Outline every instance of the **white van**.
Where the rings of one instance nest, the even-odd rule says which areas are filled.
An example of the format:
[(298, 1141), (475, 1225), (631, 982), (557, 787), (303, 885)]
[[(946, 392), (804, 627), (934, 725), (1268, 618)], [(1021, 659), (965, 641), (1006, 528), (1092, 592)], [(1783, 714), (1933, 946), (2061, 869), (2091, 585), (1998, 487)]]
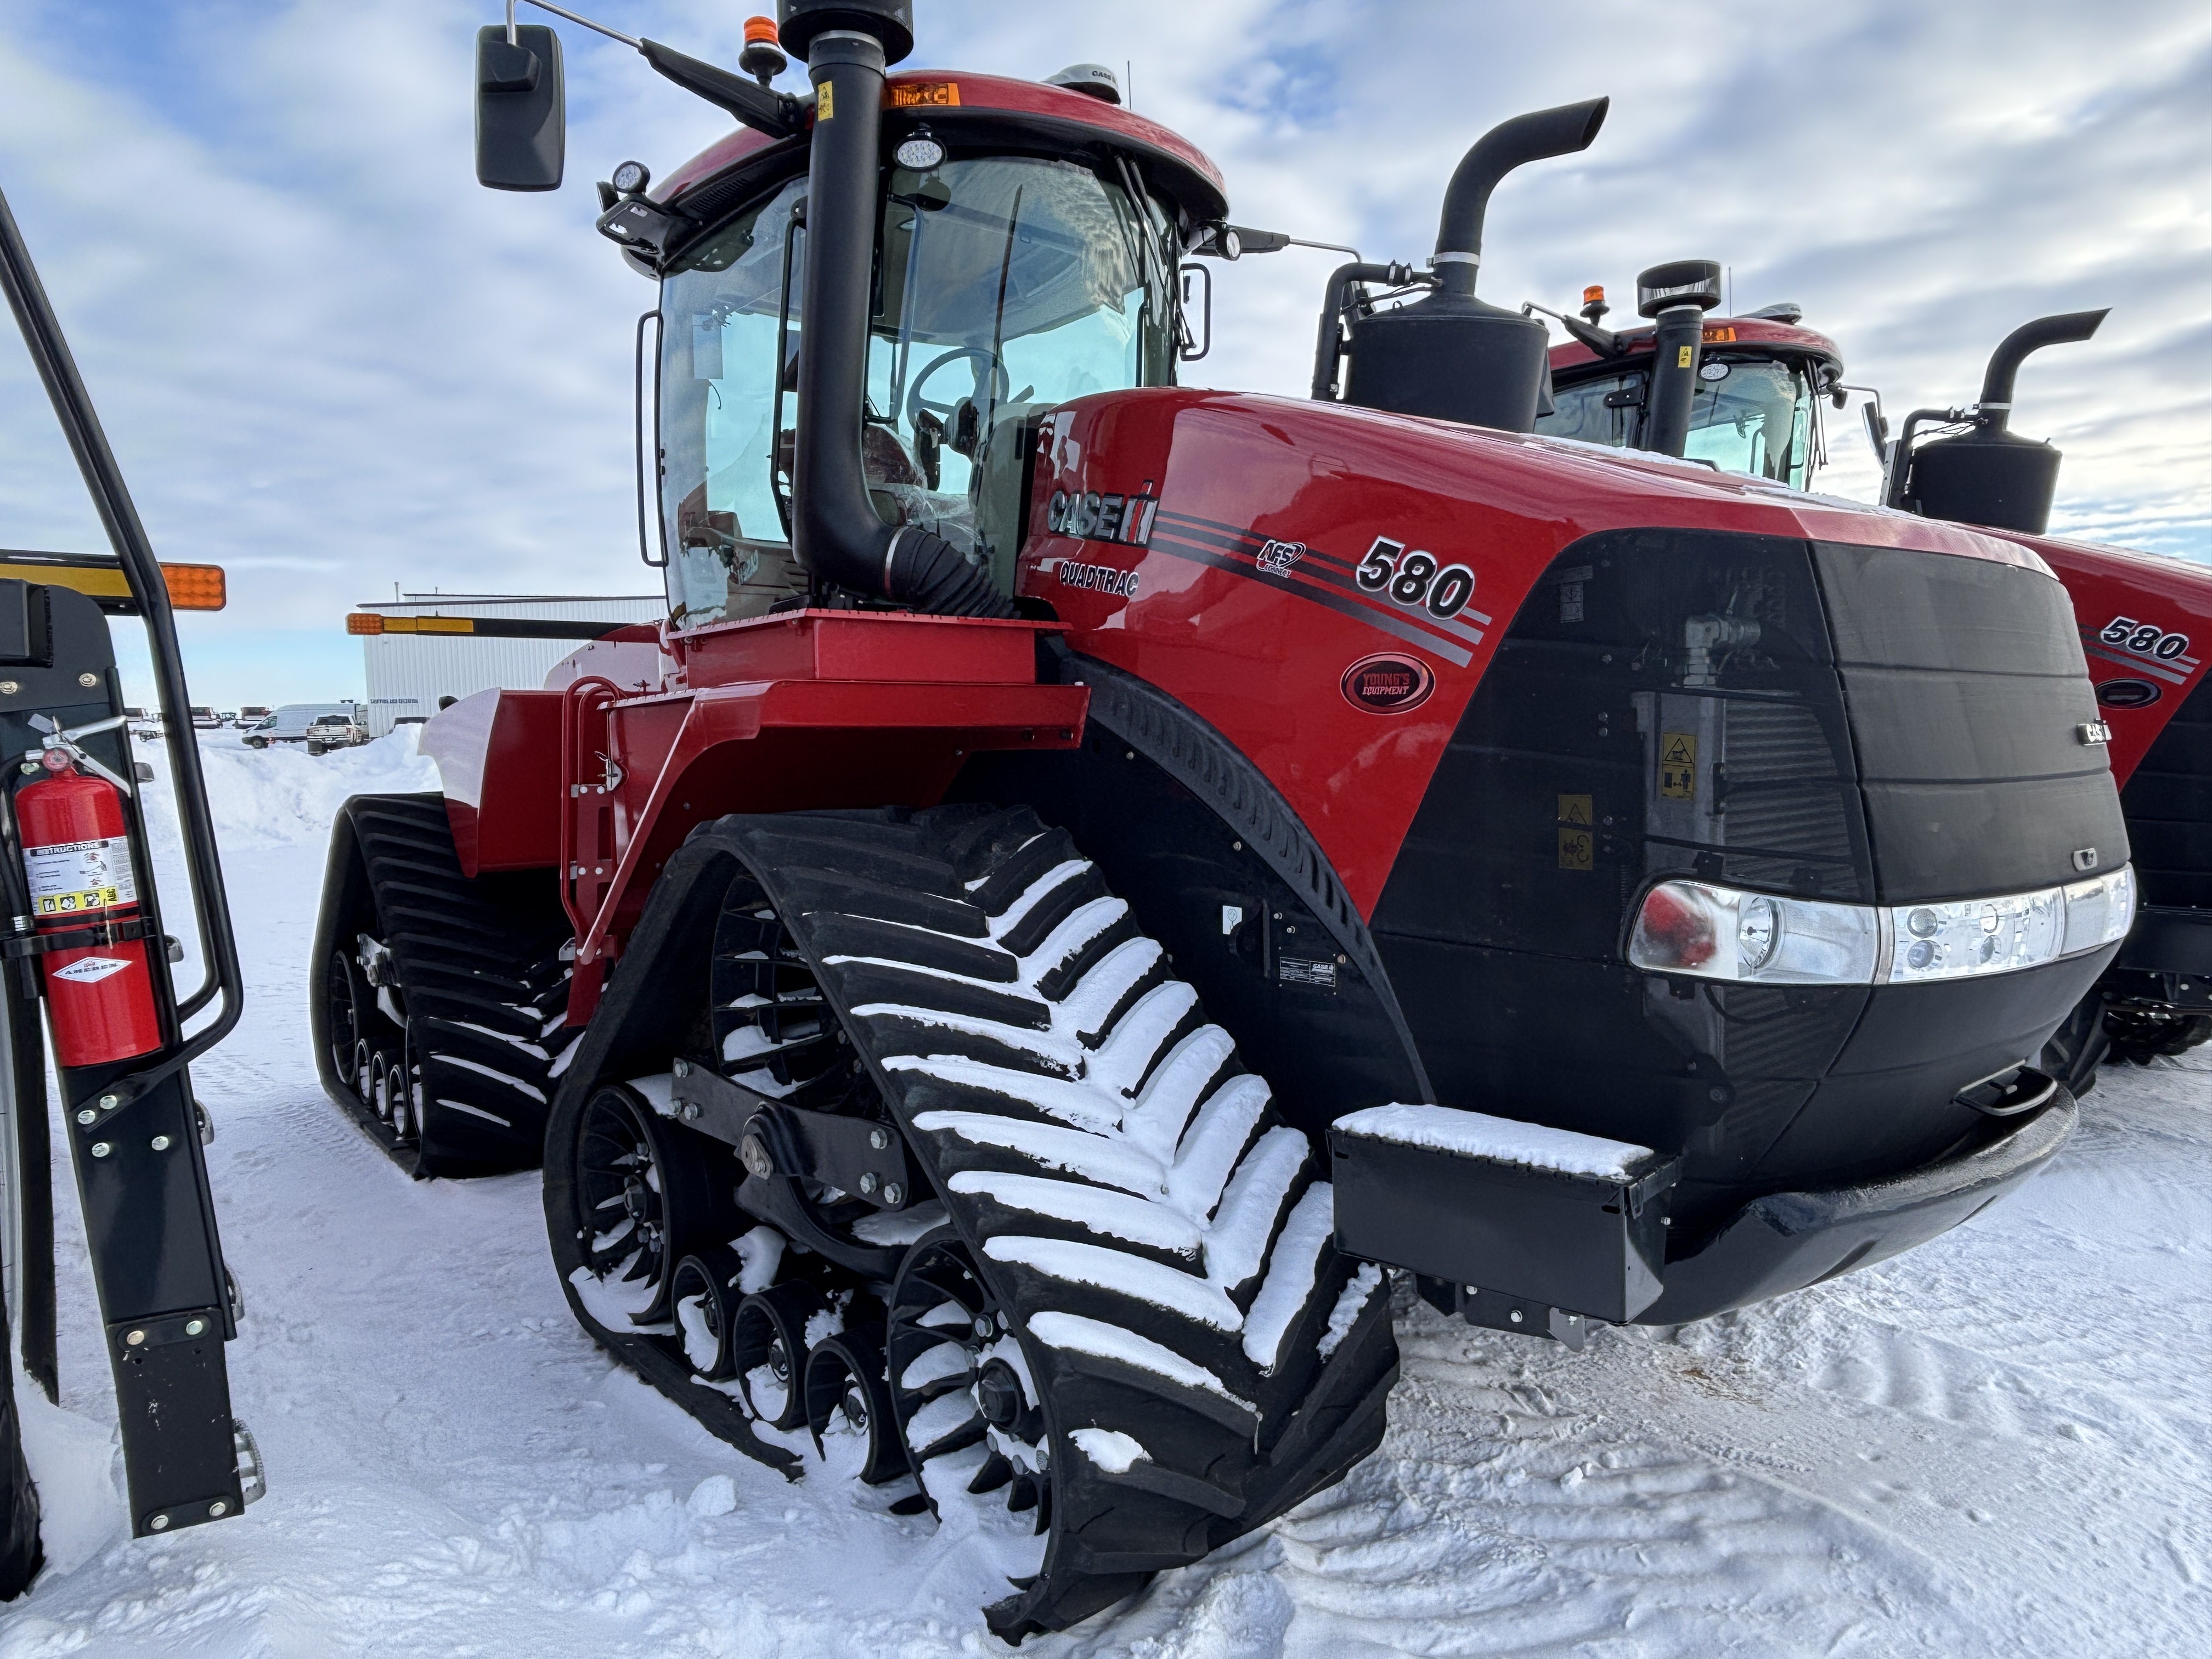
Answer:
[(241, 740), (246, 745), (260, 750), (273, 743), (305, 743), (312, 753), (319, 754), (329, 748), (353, 746), (368, 740), (357, 704), (347, 703), (283, 705), (245, 732)]

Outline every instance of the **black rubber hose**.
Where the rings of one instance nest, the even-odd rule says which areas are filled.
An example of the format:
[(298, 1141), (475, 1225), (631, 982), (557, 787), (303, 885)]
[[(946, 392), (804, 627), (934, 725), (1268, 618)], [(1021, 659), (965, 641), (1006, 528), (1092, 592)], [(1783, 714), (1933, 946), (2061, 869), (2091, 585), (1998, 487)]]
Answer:
[(1005, 618), (1014, 614), (1009, 602), (994, 588), (983, 567), (973, 563), (952, 544), (934, 534), (909, 527), (894, 532), (886, 558), (883, 590), (887, 595), (913, 605), (927, 614)]
[(1465, 155), (1454, 173), (1445, 194), (1435, 260), (1441, 289), (1444, 293), (1472, 296), (1474, 292), (1486, 208), (1493, 189), (1507, 173), (1528, 162), (1583, 150), (1593, 142), (1606, 116), (1610, 99), (1601, 98), (1525, 114), (1505, 121), (1486, 132)]
[(1354, 285), (1362, 283), (1385, 283), (1395, 285), (1411, 279), (1412, 273), (1402, 266), (1352, 262), (1340, 266), (1329, 278), (1318, 330), (1311, 395), (1316, 400), (1332, 401), (1337, 398), (1336, 384), (1341, 359), (1343, 315)]
[(2108, 308), (2049, 316), (2029, 322), (2013, 331), (1998, 344), (1989, 361), (1980, 396), (1981, 425), (1987, 431), (2003, 431), (2008, 427), (2018, 369), (2027, 356), (2045, 345), (2083, 342), (2092, 337), (2108, 313)]

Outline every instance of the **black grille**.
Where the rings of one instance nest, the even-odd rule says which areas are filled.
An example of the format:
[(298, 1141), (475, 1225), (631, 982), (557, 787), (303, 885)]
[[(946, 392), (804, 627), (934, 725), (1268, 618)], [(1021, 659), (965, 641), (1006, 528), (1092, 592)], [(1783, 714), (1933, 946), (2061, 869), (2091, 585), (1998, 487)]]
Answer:
[(2212, 908), (2212, 673), (2208, 673), (2171, 718), (2128, 781), (2121, 797), (2143, 903), (2164, 907)]

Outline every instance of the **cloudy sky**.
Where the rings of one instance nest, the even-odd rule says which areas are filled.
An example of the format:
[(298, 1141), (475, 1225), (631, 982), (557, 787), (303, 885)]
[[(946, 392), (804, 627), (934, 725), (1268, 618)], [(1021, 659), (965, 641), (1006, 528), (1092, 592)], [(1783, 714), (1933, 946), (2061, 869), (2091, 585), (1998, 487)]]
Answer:
[[(2022, 373), (2015, 428), (2064, 449), (2057, 529), (2212, 560), (2212, 11), (2197, 0), (1829, 0), (1829, 4), (1422, 0), (921, 0), (916, 63), (1039, 77), (1080, 58), (1132, 65), (1137, 107), (1188, 134), (1223, 166), (1237, 221), (1414, 260), (1432, 246), (1440, 190), (1460, 152), (1493, 121), (1523, 110), (1609, 94), (1612, 118), (1589, 153), (1518, 173), (1493, 202), (1482, 280), (1486, 298), (1567, 307), (1587, 282), (1628, 293), (1636, 270), (1665, 258), (1712, 257), (1730, 266), (1736, 308), (1795, 299), (1895, 410), (1971, 398), (1990, 346), (2016, 323), (2046, 313), (2112, 307), (2097, 340), (2041, 355)], [(352, 604), (405, 589), (641, 593), (656, 584), (635, 560), (629, 382), (632, 322), (653, 293), (592, 230), (593, 180), (630, 155), (664, 173), (728, 129), (726, 118), (659, 79), (629, 50), (564, 25), (570, 118), (568, 185), (554, 195), (501, 196), (472, 182), (471, 41), (498, 0), (9, 0), (0, 9), (0, 173), (160, 553), (229, 568), (231, 609), (185, 622), (195, 693), (223, 705), (356, 695), (361, 659), (341, 620)], [(1211, 384), (1300, 392), (1328, 254), (1295, 250), (1218, 270)], [(0, 339), (0, 544), (39, 550), (103, 546), (22, 353)], [(700, 56), (733, 63), (747, 7), (720, 0), (586, 0), (574, 8)], [(1875, 472), (1854, 416), (1832, 423), (1827, 489), (1865, 495)]]

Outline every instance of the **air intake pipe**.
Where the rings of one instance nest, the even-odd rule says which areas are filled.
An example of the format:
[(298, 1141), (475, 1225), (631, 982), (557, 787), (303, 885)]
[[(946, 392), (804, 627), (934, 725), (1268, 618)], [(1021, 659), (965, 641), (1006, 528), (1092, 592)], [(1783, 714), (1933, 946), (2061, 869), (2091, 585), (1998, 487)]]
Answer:
[(1465, 154), (1447, 189), (1432, 264), (1434, 290), (1413, 304), (1353, 320), (1344, 401), (1371, 408), (1525, 432), (1532, 430), (1546, 383), (1548, 337), (1544, 324), (1474, 298), (1486, 214), (1491, 194), (1507, 172), (1530, 161), (1581, 151), (1595, 139), (1610, 101), (1600, 99), (1520, 116), (1492, 129)]
[[(2008, 430), (2017, 372), (2027, 355), (2047, 345), (2085, 341), (2092, 337), (2108, 312), (2100, 310), (2043, 317), (2015, 329), (1999, 343), (1987, 365), (1978, 405), (1973, 411), (1916, 410), (1905, 424), (1892, 464), (1886, 502), (1928, 517), (2028, 534), (2043, 534), (2047, 527), (2063, 453), (2052, 446), (2016, 435)], [(1915, 428), (1924, 422), (1972, 419), (1971, 430), (1914, 447)]]
[(1684, 260), (1655, 266), (1638, 276), (1638, 313), (1654, 321), (1654, 355), (1646, 393), (1640, 448), (1677, 457), (1684, 455), (1691, 427), (1702, 350), (1704, 314), (1723, 299), (1721, 267), (1712, 261)]
[(884, 524), (870, 499), (860, 449), (878, 200), (880, 119), (885, 67), (912, 49), (911, 5), (905, 0), (782, 0), (781, 36), (786, 47), (804, 56), (817, 95), (810, 161), (793, 507), (793, 555), (815, 581), (913, 606), (931, 614), (1006, 617), (1012, 608), (955, 546), (933, 533)]

